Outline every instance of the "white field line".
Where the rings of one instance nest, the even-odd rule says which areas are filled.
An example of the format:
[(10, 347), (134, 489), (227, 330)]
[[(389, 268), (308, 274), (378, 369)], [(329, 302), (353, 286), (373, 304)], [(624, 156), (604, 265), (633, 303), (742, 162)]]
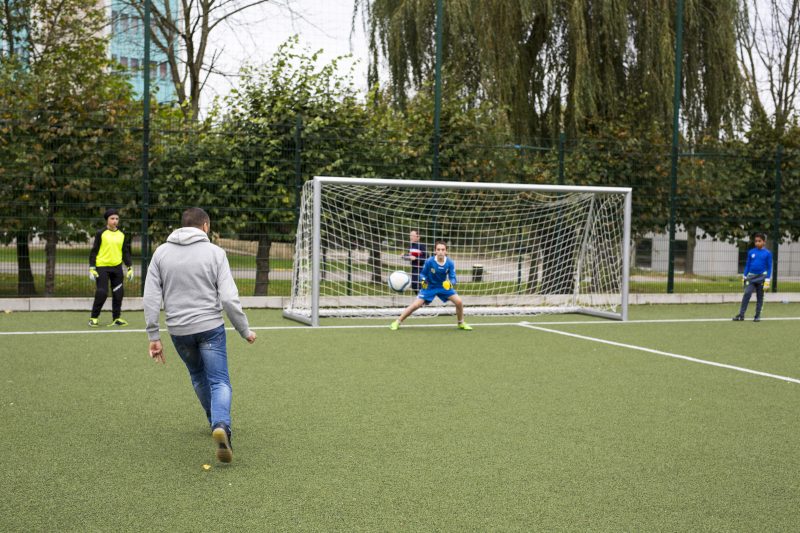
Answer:
[(648, 348), (640, 346), (623, 343), (582, 335), (542, 327), (529, 323), (520, 323), (520, 326), (544, 332), (557, 334), (584, 340), (601, 343), (613, 346), (631, 349), (692, 362), (746, 373), (793, 383), (800, 384), (800, 379), (793, 378), (726, 364), (668, 352)]
[[(657, 319), (620, 321), (599, 319), (589, 320), (563, 321), (546, 321), (533, 323), (525, 322), (497, 322), (477, 323), (470, 321), (470, 325), (481, 327), (493, 326), (546, 325), (613, 325), (636, 324), (675, 323), (731, 322), (731, 318), (693, 318), (691, 319)], [(107, 329), (23, 331), (12, 331), (0, 332), (0, 336), (19, 335), (105, 334), (138, 333), (146, 333), (144, 329), (111, 328)], [(372, 325), (364, 324), (320, 326), (316, 328), (297, 324), (292, 326), (251, 326), (252, 331), (277, 331), (288, 330), (319, 331), (331, 329), (388, 329), (388, 324), (378, 324)], [(454, 323), (436, 324), (412, 324), (405, 323), (401, 329), (420, 328), (449, 328), (454, 327)], [(798, 321), (800, 317), (777, 317), (775, 318), (762, 318), (762, 321)], [(227, 331), (234, 331), (234, 328), (227, 327)], [(159, 331), (166, 332), (164, 327)]]

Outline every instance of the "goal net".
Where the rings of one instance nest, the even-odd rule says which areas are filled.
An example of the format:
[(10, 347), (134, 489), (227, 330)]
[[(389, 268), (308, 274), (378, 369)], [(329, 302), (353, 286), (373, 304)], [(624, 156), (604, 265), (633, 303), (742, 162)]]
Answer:
[[(544, 313), (585, 313), (623, 320), (627, 319), (631, 188), (618, 188), (316, 177), (305, 184), (302, 194), (294, 258), (291, 294), (284, 309), (284, 316), (316, 326), (320, 317), (372, 317), (397, 316), (416, 296), (411, 289), (396, 294), (386, 283), (390, 274), (400, 269), (412, 275), (409, 235), (415, 229), (431, 257), (436, 239), (448, 243), (448, 256), (456, 263), (457, 289), (468, 315), (530, 315)], [(436, 301), (414, 315), (454, 313), (454, 306)]]

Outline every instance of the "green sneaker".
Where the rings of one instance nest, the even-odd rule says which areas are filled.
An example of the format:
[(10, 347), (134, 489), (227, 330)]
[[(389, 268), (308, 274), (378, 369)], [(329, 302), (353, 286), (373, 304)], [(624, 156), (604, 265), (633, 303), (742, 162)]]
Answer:
[(99, 320), (96, 318), (90, 318), (90, 320), (88, 324), (90, 328), (91, 327), (95, 328), (99, 327)]
[(462, 322), (458, 324), (458, 328), (462, 330), (470, 331), (474, 329), (473, 328), (465, 322)]
[(391, 330), (398, 330), (400, 326), (400, 322), (398, 320), (394, 320), (389, 326)]
[(119, 318), (117, 318), (112, 321), (109, 325), (109, 327), (123, 327), (128, 325), (128, 322), (123, 319)]

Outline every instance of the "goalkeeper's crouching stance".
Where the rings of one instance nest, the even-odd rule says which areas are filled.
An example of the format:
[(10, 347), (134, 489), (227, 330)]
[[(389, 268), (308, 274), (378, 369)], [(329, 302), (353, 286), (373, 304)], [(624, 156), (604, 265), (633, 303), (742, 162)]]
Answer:
[(397, 330), (405, 319), (422, 306), (429, 304), (437, 297), (444, 302), (450, 301), (455, 304), (458, 323), (458, 328), (464, 330), (473, 330), (464, 320), (463, 303), (455, 288), (457, 281), (455, 264), (447, 255), (447, 244), (440, 240), (435, 242), (435, 255), (427, 259), (420, 273), (420, 281), (421, 289), (413, 303), (404, 309), (398, 319), (391, 323), (390, 329)]

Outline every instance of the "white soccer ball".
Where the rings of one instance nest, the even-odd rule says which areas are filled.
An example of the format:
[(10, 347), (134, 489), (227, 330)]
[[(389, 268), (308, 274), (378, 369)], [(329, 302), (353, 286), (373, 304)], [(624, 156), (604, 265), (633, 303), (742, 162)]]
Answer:
[(396, 292), (402, 292), (408, 288), (411, 284), (411, 280), (409, 276), (406, 272), (402, 271), (396, 271), (391, 273), (388, 279), (388, 284), (391, 289)]

